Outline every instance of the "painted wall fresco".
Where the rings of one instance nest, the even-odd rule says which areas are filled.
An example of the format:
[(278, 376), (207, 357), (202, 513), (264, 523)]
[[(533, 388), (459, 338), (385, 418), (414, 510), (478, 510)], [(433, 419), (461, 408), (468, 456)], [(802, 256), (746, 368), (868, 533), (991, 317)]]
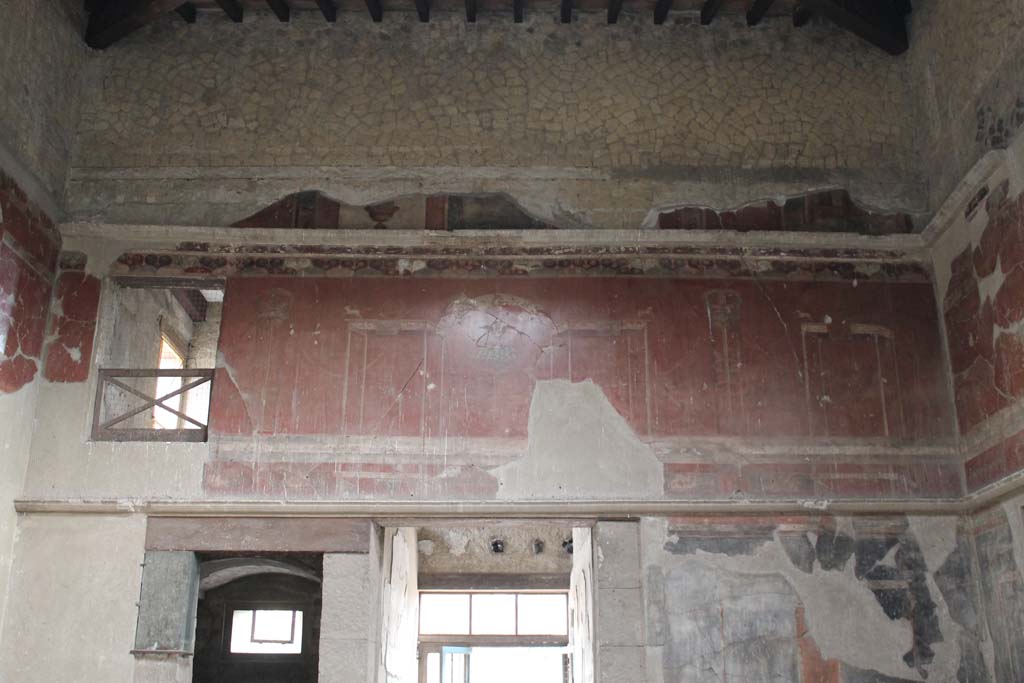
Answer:
[(47, 217), (27, 200), (23, 192), (8, 178), (0, 172), (0, 392), (9, 393), (19, 390), (36, 377), (42, 361), (51, 288), (60, 248), (60, 237)]
[[(633, 447), (659, 469), (659, 492), (678, 497), (727, 495), (744, 488), (753, 495), (957, 495), (961, 484), (957, 466), (940, 460), (837, 463), (836, 457), (816, 458), (775, 471), (769, 462), (692, 463), (693, 450), (680, 440), (702, 437), (873, 444), (942, 443), (952, 434), (932, 288), (925, 283), (595, 278), (452, 280), (285, 278), (233, 278), (228, 281), (211, 418), (214, 460), (206, 466), (206, 487), (212, 493), (336, 495), (496, 495), (512, 479), (493, 472), (540, 448), (538, 442), (580, 419), (594, 419), (594, 430), (619, 452)], [(323, 453), (333, 447), (344, 453), (326, 463)], [(571, 452), (573, 443), (546, 447)], [(555, 397), (539, 411), (540, 396)], [(572, 387), (596, 386), (589, 394)]]
[(1007, 197), (1007, 182), (993, 188), (986, 200), (988, 219), (983, 231), (975, 242), (966, 246), (954, 259), (943, 303), (955, 389), (956, 408), (961, 431), (967, 434), (993, 415), (1024, 397), (1024, 338), (1021, 331), (1024, 318), (1024, 192), (1015, 197)]

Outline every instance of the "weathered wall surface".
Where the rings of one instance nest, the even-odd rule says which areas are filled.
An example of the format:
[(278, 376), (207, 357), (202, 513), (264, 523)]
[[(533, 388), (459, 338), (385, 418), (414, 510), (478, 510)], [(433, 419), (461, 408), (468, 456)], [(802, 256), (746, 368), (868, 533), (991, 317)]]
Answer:
[(6, 163), (16, 163), (38, 180), (40, 187), (57, 206), (61, 204), (78, 116), (81, 73), (88, 51), (81, 38), (80, 29), (83, 19), (82, 4), (73, 0), (5, 0), (0, 3), (6, 18), (0, 25), (0, 84), (0, 160), (6, 154), (13, 156)]
[(49, 304), (60, 248), (60, 237), (46, 216), (31, 203), (12, 180), (0, 171), (0, 435), (0, 577), (0, 631), (5, 620), (5, 606), (10, 584), (7, 578), (12, 558), (16, 520), (11, 502), (20, 494), (25, 481), (34, 426), (33, 418), (43, 368)]
[(130, 651), (134, 640), (144, 552), (145, 520), (144, 516), (44, 516), (21, 517), (15, 565), (12, 571), (9, 614), (0, 643), (0, 680), (30, 683), (52, 683), (56, 681), (107, 681), (113, 683), (128, 683), (133, 680), (134, 662)]
[(916, 105), (920, 108), (922, 158), (929, 182), (929, 203), (933, 211), (938, 209), (972, 166), (987, 150), (1004, 148), (1024, 122), (1024, 3), (1020, 0), (982, 0), (972, 3), (966, 12), (963, 3), (947, 0), (927, 0), (915, 3), (911, 19), (911, 48), (908, 54), (909, 80), (915, 90)]
[(1017, 495), (1001, 504), (979, 513), (973, 517), (973, 533), (980, 579), (979, 588), (983, 609), (980, 614), (979, 625), (986, 627), (991, 635), (993, 652), (992, 667), (995, 681), (1016, 681), (1024, 678), (1024, 496)]
[(648, 680), (726, 681), (743, 680), (830, 683), (893, 683), (897, 681), (1010, 681), (1014, 677), (990, 677), (994, 645), (979, 619), (969, 531), (955, 518), (876, 517), (846, 518), (823, 515), (819, 517), (694, 517), (644, 520), (641, 532), (645, 621), (640, 641), (646, 645)]
[(281, 25), (268, 13), (254, 13), (238, 26), (210, 17), (189, 27), (170, 17), (93, 58), (84, 94), (68, 197), (77, 218), (105, 217), (117, 222), (231, 224), (291, 192), (316, 188), (356, 206), (419, 192), (506, 192), (542, 219), (569, 226), (638, 227), (656, 206), (705, 205), (721, 208), (827, 187), (844, 187), (866, 205), (921, 213), (924, 208), (914, 145), (912, 106), (905, 64), (824, 23), (797, 30), (780, 17), (751, 30), (735, 18), (723, 17), (707, 28), (689, 19), (653, 27), (648, 18), (626, 17), (609, 27), (602, 14), (585, 15), (567, 26), (539, 14), (518, 25), (493, 16), (468, 25), (461, 16), (440, 16), (423, 25), (410, 13), (392, 13), (379, 25), (360, 15), (328, 27), (314, 13)]
[(890, 439), (936, 447), (950, 435), (944, 373), (929, 284), (908, 282), (789, 282), (774, 280), (594, 279), (374, 280), (372, 289), (353, 279), (235, 278), (228, 281), (211, 418), (213, 457), (203, 477), (208, 495), (292, 497), (378, 496), (543, 498), (630, 495), (635, 497), (794, 496), (957, 495), (956, 467), (918, 451), (923, 460), (843, 460), (839, 453), (780, 464), (769, 456), (745, 466), (686, 448), (696, 438), (746, 437), (792, 444), (885, 443)]
[(1018, 446), (1024, 425), (1024, 338), (1021, 331), (1024, 320), (1024, 191), (1024, 135), (1019, 135), (1007, 153), (995, 156), (982, 174), (967, 181), (944, 210), (934, 250), (937, 293), (942, 306), (953, 380), (954, 394), (969, 493), (980, 490), (1024, 469)]

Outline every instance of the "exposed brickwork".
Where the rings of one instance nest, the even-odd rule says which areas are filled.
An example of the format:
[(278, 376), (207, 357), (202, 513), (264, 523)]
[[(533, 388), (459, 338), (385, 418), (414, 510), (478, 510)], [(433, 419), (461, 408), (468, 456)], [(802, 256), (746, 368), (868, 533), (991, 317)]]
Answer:
[(12, 180), (0, 173), (0, 300), (0, 392), (15, 392), (36, 377), (42, 357), (53, 275), (60, 247), (60, 237), (47, 217), (29, 202)]
[(848, 232), (870, 234), (889, 234), (908, 233), (913, 230), (913, 220), (907, 213), (870, 212), (856, 205), (844, 189), (811, 193), (788, 199), (781, 206), (772, 200), (731, 211), (721, 211), (700, 207), (684, 207), (661, 213), (658, 218), (658, 227), (663, 229), (701, 230), (778, 231)]
[(529, 215), (504, 194), (442, 195), (406, 195), (390, 201), (361, 206), (355, 206), (337, 201), (319, 192), (311, 191), (289, 195), (254, 214), (233, 224), (233, 227), (254, 228), (315, 229), (385, 229), (390, 228), (439, 230), (546, 229), (555, 227)]

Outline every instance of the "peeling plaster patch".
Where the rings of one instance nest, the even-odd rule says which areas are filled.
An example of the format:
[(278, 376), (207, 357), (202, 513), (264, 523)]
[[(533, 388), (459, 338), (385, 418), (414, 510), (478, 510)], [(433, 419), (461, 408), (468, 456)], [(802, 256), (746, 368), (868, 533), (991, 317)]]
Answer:
[(506, 499), (585, 497), (660, 496), (663, 490), (663, 467), (649, 446), (641, 441), (609, 401), (601, 388), (590, 380), (575, 383), (564, 380), (538, 380), (535, 385), (529, 413), (527, 455), (522, 459), (491, 471), (499, 480), (498, 497)]
[(459, 556), (463, 555), (467, 552), (467, 548), (471, 538), (468, 532), (461, 530), (452, 530), (446, 533), (446, 540), (448, 547), (449, 553), (454, 556)]
[(1022, 503), (1024, 503), (1024, 497), (1019, 496), (1001, 504), (1006, 515), (1011, 533), (1014, 558), (1019, 571), (1024, 572), (1024, 511), (1022, 511)]
[(434, 553), (435, 546), (434, 542), (430, 540), (420, 540), (417, 544), (418, 552), (422, 555), (430, 557)]
[[(913, 636), (910, 624), (903, 620), (892, 621), (886, 616), (866, 584), (856, 578), (853, 564), (849, 562), (844, 570), (822, 571), (806, 574), (790, 564), (779, 544), (770, 544), (748, 560), (730, 560), (725, 563), (730, 571), (749, 572), (751, 567), (761, 567), (781, 573), (794, 588), (804, 606), (809, 630), (824, 658), (839, 660), (864, 669), (873, 669), (892, 676), (905, 677), (913, 672), (903, 662), (903, 654), (913, 646)], [(841, 604), (843, 617), (837, 620), (837, 607)]]
[(956, 548), (956, 526), (955, 519), (929, 516), (908, 516), (910, 528), (917, 539), (929, 570), (936, 571)]

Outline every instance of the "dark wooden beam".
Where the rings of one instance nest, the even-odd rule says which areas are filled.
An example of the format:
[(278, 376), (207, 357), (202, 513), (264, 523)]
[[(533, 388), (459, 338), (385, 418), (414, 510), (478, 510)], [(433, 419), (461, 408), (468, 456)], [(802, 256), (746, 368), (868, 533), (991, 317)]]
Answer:
[(671, 9), (673, 4), (673, 0), (657, 0), (654, 11), (654, 22), (656, 25), (660, 25), (664, 23), (667, 17), (668, 13)]
[(560, 19), (561, 23), (571, 23), (573, 7), (573, 0), (561, 0), (560, 11)]
[(523, 23), (524, 19), (525, 4), (525, 0), (513, 0), (514, 19), (514, 23)]
[(316, 0), (318, 6), (326, 21), (330, 23), (335, 23), (337, 18), (337, 7), (334, 0)]
[(239, 4), (238, 0), (216, 0), (218, 5), (233, 22), (238, 23), (242, 23), (244, 12), (243, 7)]
[(710, 25), (720, 10), (723, 0), (706, 0), (701, 10), (700, 21), (702, 25)]
[(754, 0), (747, 13), (746, 18), (748, 26), (753, 26), (758, 24), (764, 17), (772, 5), (775, 0)]
[(365, 0), (368, 10), (373, 22), (378, 23), (382, 22), (383, 12), (381, 0)]
[(96, 49), (104, 49), (159, 17), (175, 9), (181, 4), (181, 0), (123, 0), (119, 2), (102, 4), (94, 3), (94, 11), (90, 14), (86, 31), (85, 40), (88, 45)]
[(430, 0), (415, 0), (415, 3), (419, 21), (425, 23), (430, 21)]
[(909, 39), (906, 27), (906, 15), (909, 10), (909, 3), (886, 0), (803, 0), (800, 6), (807, 11), (824, 16), (838, 25), (893, 55), (900, 55), (909, 48)]
[(804, 26), (809, 23), (814, 14), (808, 9), (805, 4), (799, 4), (794, 7), (792, 18), (793, 25), (798, 28)]
[(477, 18), (477, 0), (465, 0), (465, 4), (466, 18), (467, 22), (471, 23), (475, 23)]
[(267, 3), (280, 22), (288, 22), (290, 18), (290, 6), (283, 0), (267, 0)]
[(623, 2), (623, 0), (609, 0), (607, 12), (607, 24), (616, 24), (620, 15)]
[(192, 24), (196, 22), (197, 16), (197, 12), (196, 7), (191, 3), (187, 2), (177, 7), (175, 11), (186, 23)]

